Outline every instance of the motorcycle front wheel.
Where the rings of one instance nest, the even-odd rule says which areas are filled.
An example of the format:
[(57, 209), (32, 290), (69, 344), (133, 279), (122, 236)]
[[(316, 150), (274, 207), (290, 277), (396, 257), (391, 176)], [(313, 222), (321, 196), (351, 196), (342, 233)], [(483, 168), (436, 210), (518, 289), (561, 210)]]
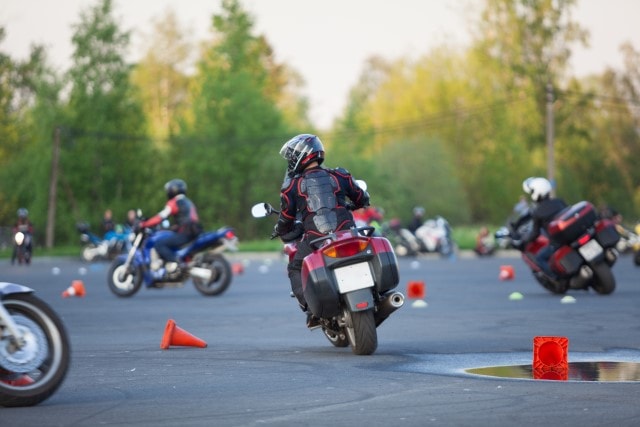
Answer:
[(59, 317), (47, 304), (32, 294), (9, 294), (2, 299), (2, 303), (13, 319), (25, 340), (25, 346), (17, 348), (4, 329), (0, 341), (0, 406), (9, 407), (33, 406), (50, 397), (62, 384), (70, 364), (70, 345), (67, 333)]
[(324, 334), (331, 344), (338, 348), (346, 347), (350, 344), (346, 335), (343, 331), (337, 332), (323, 327), (322, 330)]
[(214, 296), (222, 294), (229, 286), (231, 282), (233, 274), (231, 266), (227, 260), (222, 255), (216, 254), (206, 254), (200, 262), (196, 263), (196, 267), (205, 268), (211, 270), (211, 279), (207, 280), (196, 277), (192, 277), (192, 280), (197, 290), (202, 294), (206, 296)]
[(345, 328), (347, 333), (347, 337), (353, 353), (357, 355), (369, 355), (374, 353), (377, 348), (377, 334), (373, 310), (370, 309), (365, 311), (353, 312), (346, 310), (344, 312), (346, 324)]
[(81, 257), (83, 261), (88, 262), (92, 262), (95, 257), (96, 247), (92, 245), (87, 245), (82, 248)]
[(108, 274), (108, 285), (111, 292), (119, 297), (129, 297), (135, 294), (140, 289), (143, 279), (141, 269), (136, 268), (132, 271), (128, 270), (125, 264), (127, 260), (123, 259), (116, 259), (111, 263)]

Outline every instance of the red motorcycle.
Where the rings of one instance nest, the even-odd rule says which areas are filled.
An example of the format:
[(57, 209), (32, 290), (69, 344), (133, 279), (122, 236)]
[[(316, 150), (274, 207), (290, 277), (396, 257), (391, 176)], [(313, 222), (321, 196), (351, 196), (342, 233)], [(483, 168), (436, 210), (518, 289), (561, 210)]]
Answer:
[[(521, 250), (523, 259), (533, 272), (534, 276), (541, 285), (554, 294), (564, 294), (570, 289), (581, 289), (586, 290), (590, 287), (600, 294), (610, 294), (615, 290), (616, 282), (611, 269), (618, 257), (616, 245), (620, 237), (612, 221), (599, 218), (593, 205), (586, 201), (581, 201), (561, 211), (540, 235)], [(496, 238), (516, 238), (525, 234), (532, 225), (532, 219), (529, 213), (525, 214), (496, 233)], [(558, 277), (553, 278), (546, 274), (537, 263), (537, 254), (552, 242), (557, 248), (549, 260), (550, 268)]]
[[(392, 313), (403, 305), (404, 297), (402, 293), (394, 291), (399, 282), (399, 271), (396, 256), (387, 238), (373, 236), (375, 228), (370, 226), (363, 226), (328, 234), (310, 242), (314, 250), (311, 254), (304, 258), (302, 269), (303, 292), (310, 312), (320, 319), (320, 327), (327, 338), (335, 347), (346, 347), (350, 345), (353, 353), (359, 355), (369, 355), (375, 352), (377, 345), (377, 327)], [(267, 203), (259, 203), (252, 208), (252, 215), (257, 218), (280, 213)], [(285, 243), (285, 251), (291, 262), (297, 250), (296, 243)]]

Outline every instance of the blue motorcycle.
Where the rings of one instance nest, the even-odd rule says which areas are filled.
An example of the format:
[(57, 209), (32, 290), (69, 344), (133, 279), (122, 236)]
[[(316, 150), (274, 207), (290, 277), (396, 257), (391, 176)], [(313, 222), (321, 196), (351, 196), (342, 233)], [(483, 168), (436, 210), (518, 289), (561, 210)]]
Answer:
[(130, 229), (119, 225), (117, 226), (117, 230), (106, 233), (104, 239), (90, 231), (90, 226), (86, 223), (82, 222), (75, 225), (80, 235), (80, 239), (83, 243), (81, 254), (81, 258), (86, 262), (90, 262), (98, 260), (112, 260), (117, 256), (123, 253), (126, 253), (129, 247), (129, 239)]
[(238, 239), (231, 227), (224, 227), (214, 231), (201, 233), (195, 240), (175, 251), (177, 259), (184, 264), (183, 268), (178, 267), (172, 270), (158, 255), (155, 246), (157, 241), (167, 236), (170, 231), (163, 229), (158, 230), (144, 229), (134, 235), (134, 239), (128, 254), (119, 256), (113, 260), (108, 273), (108, 285), (110, 290), (119, 297), (129, 297), (135, 294), (141, 287), (143, 283), (148, 288), (182, 287), (190, 277), (197, 290), (205, 296), (214, 296), (222, 294), (230, 285), (233, 274), (231, 265), (221, 253), (226, 250), (236, 250)]

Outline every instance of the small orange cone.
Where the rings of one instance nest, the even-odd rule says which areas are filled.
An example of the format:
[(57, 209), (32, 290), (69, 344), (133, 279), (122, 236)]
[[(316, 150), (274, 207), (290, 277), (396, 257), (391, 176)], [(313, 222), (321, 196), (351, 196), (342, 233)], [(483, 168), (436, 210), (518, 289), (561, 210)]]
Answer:
[(244, 271), (244, 265), (241, 263), (234, 263), (232, 266), (232, 270), (233, 274), (238, 275), (243, 273)]
[(83, 282), (80, 280), (75, 280), (71, 283), (73, 284), (62, 293), (62, 297), (66, 298), (71, 296), (84, 297), (86, 294), (85, 288)]
[(569, 368), (568, 365), (568, 338), (564, 337), (538, 336), (533, 339), (533, 373), (534, 379), (555, 380), (567, 380)]
[(499, 279), (503, 281), (508, 280), (512, 280), (515, 276), (513, 267), (510, 265), (501, 265), (500, 268)]
[(425, 285), (424, 281), (410, 281), (407, 286), (407, 297), (410, 299), (424, 299), (426, 294), (425, 289)]
[(204, 348), (207, 347), (207, 343), (203, 340), (189, 333), (177, 326), (174, 320), (169, 319), (166, 325), (164, 334), (160, 345), (161, 349), (168, 349), (171, 345), (178, 346), (187, 346)]

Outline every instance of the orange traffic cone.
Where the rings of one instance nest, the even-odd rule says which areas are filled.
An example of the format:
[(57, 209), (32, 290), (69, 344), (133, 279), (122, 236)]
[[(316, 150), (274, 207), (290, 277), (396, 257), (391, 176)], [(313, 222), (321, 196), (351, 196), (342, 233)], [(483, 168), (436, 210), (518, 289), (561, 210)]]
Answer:
[(238, 262), (239, 263), (234, 263), (232, 266), (232, 270), (233, 274), (238, 275), (243, 273), (244, 271), (244, 266), (242, 263)]
[(567, 380), (569, 368), (568, 365), (568, 339), (564, 337), (539, 336), (534, 338), (533, 343), (533, 371), (534, 379), (557, 380)]
[(504, 281), (507, 280), (512, 280), (515, 276), (513, 267), (510, 265), (501, 265), (500, 268), (499, 279)]
[(86, 293), (84, 285), (82, 281), (80, 280), (75, 280), (71, 283), (73, 284), (62, 293), (62, 297), (66, 298), (71, 296), (84, 297)]
[(169, 319), (166, 325), (164, 334), (160, 345), (161, 349), (168, 349), (171, 345), (178, 346), (187, 346), (204, 348), (207, 347), (207, 343), (203, 340), (189, 333), (177, 326), (174, 320)]
[(425, 285), (424, 281), (410, 281), (407, 286), (407, 295), (409, 299), (424, 299), (426, 294), (425, 289)]

